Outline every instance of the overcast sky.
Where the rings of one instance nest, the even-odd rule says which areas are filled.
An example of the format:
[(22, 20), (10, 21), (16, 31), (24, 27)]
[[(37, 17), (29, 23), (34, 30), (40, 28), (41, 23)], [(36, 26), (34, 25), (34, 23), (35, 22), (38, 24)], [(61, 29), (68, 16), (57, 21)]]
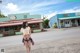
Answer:
[(25, 13), (36, 14), (47, 15), (51, 16), (57, 14), (58, 13), (62, 13), (75, 12), (80, 12), (80, 0), (1, 0), (3, 1), (1, 5), (0, 3), (0, 8), (2, 11), (2, 13), (6, 15), (11, 14), (21, 13)]

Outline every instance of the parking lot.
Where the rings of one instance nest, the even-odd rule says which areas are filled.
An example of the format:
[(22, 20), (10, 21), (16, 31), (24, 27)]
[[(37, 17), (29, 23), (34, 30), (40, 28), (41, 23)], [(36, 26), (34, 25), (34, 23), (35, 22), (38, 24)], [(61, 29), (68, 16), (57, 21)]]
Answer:
[[(46, 45), (45, 43), (50, 42), (51, 43), (51, 42), (54, 43), (54, 42), (57, 42), (56, 45), (60, 44), (61, 40), (66, 43), (68, 44), (68, 43), (71, 43), (71, 44), (74, 43), (74, 41), (76, 41), (77, 40), (78, 43), (80, 42), (78, 40), (80, 40), (80, 27), (73, 27), (73, 28), (63, 28), (63, 29), (47, 29), (47, 31), (46, 32), (40, 32), (40, 33), (32, 33), (32, 35), (31, 35), (35, 42), (35, 45), (33, 46), (33, 49), (32, 49), (34, 51), (34, 53), (38, 53), (39, 51), (37, 50), (34, 51), (34, 48), (39, 48), (45, 46), (46, 47), (45, 45)], [(20, 51), (25, 52), (25, 49), (22, 43), (22, 35), (10, 36), (10, 37), (3, 37), (3, 38), (0, 38), (0, 48), (5, 48), (6, 51), (8, 51), (8, 53), (11, 52), (11, 53), (13, 52), (13, 53), (20, 53)], [(16, 50), (17, 52), (14, 52), (15, 51), (15, 46), (18, 49)], [(48, 45), (49, 48), (51, 45), (50, 44)], [(11, 50), (8, 50), (8, 49), (11, 49)], [(64, 39), (65, 41), (63, 41)], [(67, 42), (66, 40), (68, 40)], [(44, 53), (43, 51), (42, 53)], [(50, 53), (49, 51), (48, 53)], [(70, 40), (70, 42), (69, 41)], [(71, 43), (71, 42), (73, 42)], [(23, 48), (21, 49), (21, 48)], [(36, 52), (36, 51), (38, 51)], [(65, 45), (65, 44), (64, 44)], [(21, 47), (20, 47), (21, 46)], [(71, 46), (72, 47), (72, 46)], [(77, 46), (78, 47), (78, 46)], [(79, 48), (78, 48), (79, 49)], [(45, 49), (46, 50), (46, 49)], [(42, 50), (41, 50), (42, 51)]]

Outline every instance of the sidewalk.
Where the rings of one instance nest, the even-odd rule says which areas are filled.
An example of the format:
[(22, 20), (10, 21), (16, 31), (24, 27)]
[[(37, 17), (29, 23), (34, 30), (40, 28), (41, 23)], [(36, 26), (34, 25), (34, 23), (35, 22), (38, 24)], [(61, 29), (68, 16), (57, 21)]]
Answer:
[[(52, 41), (42, 42), (38, 43), (40, 42), (35, 43), (34, 47), (33, 45), (32, 48), (31, 53), (80, 53), (80, 38), (76, 37), (78, 38), (71, 38), (58, 40)], [(14, 46), (10, 46), (5, 48), (5, 53), (26, 53), (25, 47), (22, 45), (16, 45)], [(14, 42), (14, 44), (15, 44), (15, 43)]]

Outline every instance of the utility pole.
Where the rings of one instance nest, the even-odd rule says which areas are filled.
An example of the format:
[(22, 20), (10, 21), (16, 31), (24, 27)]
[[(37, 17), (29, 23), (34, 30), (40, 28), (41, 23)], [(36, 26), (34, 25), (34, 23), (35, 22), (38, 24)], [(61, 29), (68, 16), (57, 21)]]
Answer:
[(1, 13), (1, 8), (2, 0), (0, 0), (0, 15)]

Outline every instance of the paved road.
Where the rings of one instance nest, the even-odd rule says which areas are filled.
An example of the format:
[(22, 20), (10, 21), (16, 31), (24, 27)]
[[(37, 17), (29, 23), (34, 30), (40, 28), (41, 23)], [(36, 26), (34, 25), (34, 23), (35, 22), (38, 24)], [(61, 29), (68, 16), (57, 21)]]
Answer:
[[(31, 53), (80, 53), (80, 38), (77, 37), (76, 39), (76, 37), (74, 38), (61, 39), (54, 41), (53, 40), (51, 41), (42, 42), (36, 43), (33, 47), (32, 45)], [(15, 45), (17, 46), (13, 46), (6, 48), (5, 49), (5, 53), (26, 53), (26, 51), (24, 47), (22, 46), (24, 45)]]
[[(34, 33), (32, 34), (32, 38), (33, 38), (35, 42), (40, 42), (50, 40), (55, 40), (67, 38), (76, 37), (80, 37), (80, 27), (76, 27), (78, 28), (74, 28), (62, 29), (48, 29), (48, 31), (46, 32)], [(0, 48), (4, 48), (8, 46), (8, 47), (12, 45), (18, 45), (22, 44), (21, 40), (22, 42), (22, 35), (16, 35), (18, 36), (14, 36), (8, 37), (0, 38)]]

